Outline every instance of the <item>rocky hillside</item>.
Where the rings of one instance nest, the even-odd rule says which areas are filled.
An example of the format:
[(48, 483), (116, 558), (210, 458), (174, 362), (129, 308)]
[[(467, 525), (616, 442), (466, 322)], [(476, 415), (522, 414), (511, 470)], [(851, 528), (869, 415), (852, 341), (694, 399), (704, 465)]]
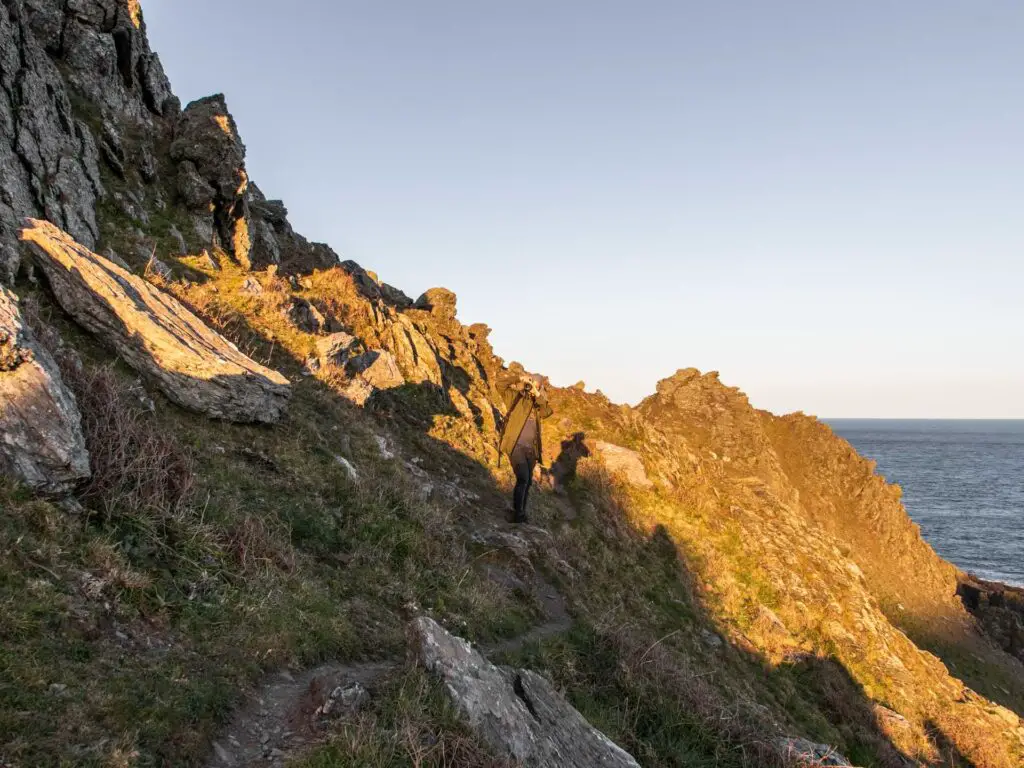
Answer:
[(616, 404), (583, 386), (550, 390), (555, 416), (544, 424), (545, 458), (528, 527), (506, 522), (511, 473), (495, 449), (505, 386), (525, 372), (494, 354), (485, 325), (462, 325), (454, 293), (438, 287), (413, 300), (360, 266), (292, 231), (283, 202), (268, 199), (248, 177), (241, 135), (221, 95), (180, 106), (148, 41), (138, 0), (0, 0), (0, 170), (0, 661), (0, 766), (301, 765), (969, 766), (1011, 768), (1024, 764), (1024, 671), (1017, 595), (967, 578), (933, 552), (873, 466), (813, 417), (760, 412), (716, 375), (681, 369), (636, 408)]

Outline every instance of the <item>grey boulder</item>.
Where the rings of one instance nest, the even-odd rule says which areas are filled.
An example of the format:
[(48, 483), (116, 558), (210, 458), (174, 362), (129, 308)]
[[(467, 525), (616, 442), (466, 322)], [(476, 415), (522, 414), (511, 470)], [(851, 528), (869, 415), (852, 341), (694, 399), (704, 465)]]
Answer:
[(420, 617), (409, 624), (410, 639), (421, 664), (443, 681), (447, 693), (467, 725), (499, 756), (509, 758), (528, 768), (639, 768), (637, 761), (591, 725), (561, 696), (545, 678), (531, 671), (494, 666), (464, 640), (450, 634), (428, 617)]
[(55, 361), (37, 341), (22, 319), (16, 295), (0, 285), (0, 473), (13, 477), (39, 491), (57, 494), (71, 490), (76, 483), (90, 476), (90, 463), (82, 431), (81, 418), (74, 396), (64, 385)]

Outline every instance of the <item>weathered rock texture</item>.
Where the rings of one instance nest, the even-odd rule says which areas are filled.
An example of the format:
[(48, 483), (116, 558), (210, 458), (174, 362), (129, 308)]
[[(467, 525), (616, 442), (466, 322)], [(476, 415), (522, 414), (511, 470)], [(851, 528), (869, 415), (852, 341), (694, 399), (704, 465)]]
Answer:
[(0, 474), (13, 476), (33, 488), (50, 493), (64, 493), (90, 474), (89, 458), (82, 433), (81, 418), (73, 395), (63, 384), (56, 364), (50, 355), (34, 338), (20, 316), (17, 297), (0, 285)]
[(73, 318), (120, 354), (129, 365), (152, 379), (170, 400), (186, 408), (214, 417), (241, 422), (275, 422), (283, 414), (290, 396), (290, 385), (285, 377), (250, 360), (176, 300), (154, 286), (81, 246), (50, 223), (31, 220), (22, 233), (22, 239), (32, 244), (37, 263), (46, 276), (59, 303)]
[(1003, 650), (1024, 662), (1024, 589), (987, 581), (962, 573), (957, 591), (964, 605), (976, 618), (983, 629)]
[(627, 753), (588, 723), (544, 678), (534, 672), (493, 666), (464, 640), (451, 635), (429, 618), (419, 618), (410, 624), (410, 635), (421, 663), (444, 681), (448, 695), (471, 728), (500, 756), (506, 756), (529, 768), (554, 768), (639, 767), (638, 763)]
[(620, 477), (630, 484), (645, 488), (650, 488), (653, 484), (647, 475), (642, 459), (637, 452), (608, 442), (598, 440), (593, 443), (592, 455), (596, 456), (605, 466), (609, 472)]
[[(245, 166), (245, 147), (221, 94), (196, 100), (182, 112), (158, 57), (149, 47), (139, 0), (5, 0), (0, 5), (0, 281), (11, 282), (18, 266), (17, 232), (25, 216), (50, 220), (91, 250), (111, 250), (139, 270), (155, 247), (158, 259), (219, 246), (247, 268), (278, 264), (286, 271), (299, 272), (338, 264), (338, 256), (326, 245), (311, 243), (291, 229), (282, 201), (270, 200), (250, 181)], [(104, 199), (104, 216), (99, 216), (97, 204)]]
[(88, 127), (76, 117), (63, 76), (47, 52), (72, 45), (79, 53), (88, 48), (87, 34), (100, 35), (83, 20), (67, 28), (56, 3), (12, 1), (0, 3), (0, 281), (12, 281), (18, 262), (17, 231), (24, 216), (42, 216), (56, 223), (90, 246), (94, 246), (99, 235), (94, 206), (103, 192), (98, 166), (98, 150)]

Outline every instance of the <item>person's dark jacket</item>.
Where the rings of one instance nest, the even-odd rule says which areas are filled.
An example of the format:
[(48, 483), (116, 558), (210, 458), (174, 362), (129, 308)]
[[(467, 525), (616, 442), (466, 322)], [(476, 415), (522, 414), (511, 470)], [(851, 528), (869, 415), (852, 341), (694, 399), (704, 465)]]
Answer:
[(541, 420), (549, 417), (554, 413), (543, 394), (537, 395), (530, 394), (522, 383), (506, 388), (503, 394), (508, 409), (499, 438), (499, 449), (502, 454), (511, 455), (530, 416), (535, 415), (537, 419), (537, 428), (534, 448), (537, 460), (542, 462)]

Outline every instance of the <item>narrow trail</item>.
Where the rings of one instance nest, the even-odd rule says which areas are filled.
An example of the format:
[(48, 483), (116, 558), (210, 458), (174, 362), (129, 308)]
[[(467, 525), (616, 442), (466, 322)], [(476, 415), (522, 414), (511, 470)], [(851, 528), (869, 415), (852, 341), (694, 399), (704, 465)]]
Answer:
[[(399, 667), (403, 660), (397, 659), (352, 664), (328, 663), (295, 674), (281, 672), (268, 674), (258, 689), (223, 728), (212, 745), (206, 768), (244, 768), (267, 766), (277, 768), (323, 738), (324, 709), (343, 708), (366, 697), (380, 678)], [(478, 648), (487, 656), (514, 652), (530, 644), (568, 631), (573, 623), (564, 598), (557, 589), (534, 570), (527, 585), (546, 619), (522, 634)], [(544, 530), (527, 526), (517, 527), (491, 523), (471, 532), (470, 540), (511, 553), (521, 560), (527, 560), (537, 537), (548, 535)], [(485, 566), (488, 576), (498, 581), (515, 576), (500, 566)]]

